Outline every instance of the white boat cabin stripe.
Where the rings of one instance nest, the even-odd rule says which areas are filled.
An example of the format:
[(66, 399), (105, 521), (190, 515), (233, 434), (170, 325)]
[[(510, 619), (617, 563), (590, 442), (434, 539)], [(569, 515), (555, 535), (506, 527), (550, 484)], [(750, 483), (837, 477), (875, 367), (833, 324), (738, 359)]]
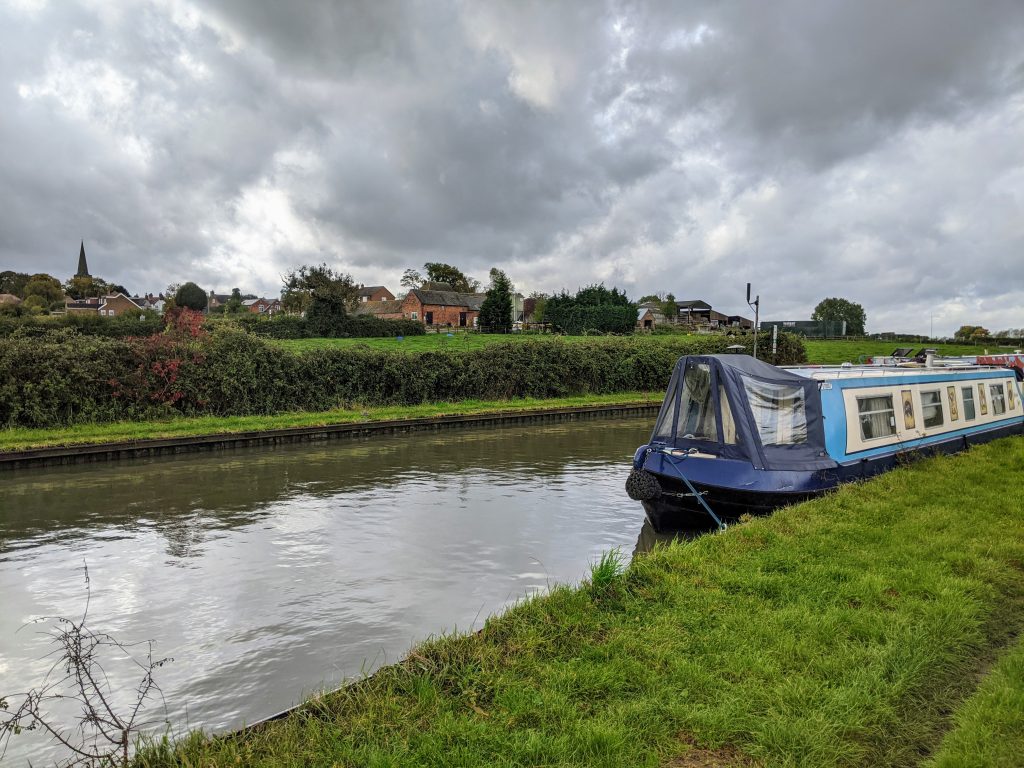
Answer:
[(1019, 419), (1024, 411), (1017, 383), (1012, 374), (1004, 378), (976, 378), (964, 376), (953, 380), (892, 384), (882, 386), (844, 388), (842, 392), (846, 421), (846, 455), (955, 432), (969, 428)]

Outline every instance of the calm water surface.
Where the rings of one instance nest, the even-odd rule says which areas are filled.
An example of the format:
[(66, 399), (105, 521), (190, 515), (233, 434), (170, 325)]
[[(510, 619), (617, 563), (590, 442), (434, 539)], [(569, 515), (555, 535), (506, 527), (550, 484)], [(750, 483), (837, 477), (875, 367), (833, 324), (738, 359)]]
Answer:
[[(41, 626), (23, 626), (39, 616), (80, 615), (86, 598), (81, 564), (87, 563), (91, 580), (90, 624), (125, 641), (156, 640), (156, 654), (175, 658), (158, 673), (173, 734), (191, 726), (220, 731), (265, 717), (296, 703), (304, 695), (400, 659), (414, 642), (444, 631), (473, 629), (511, 602), (555, 582), (576, 582), (586, 575), (588, 562), (615, 546), (631, 554), (641, 533), (644, 512), (622, 490), (632, 452), (649, 434), (654, 418), (423, 434), (9, 473), (0, 478), (0, 695), (37, 684), (52, 663)], [(34, 736), (14, 738), (3, 764), (17, 764), (58, 754)], [(132, 688), (138, 675), (110, 667), (114, 688)]]

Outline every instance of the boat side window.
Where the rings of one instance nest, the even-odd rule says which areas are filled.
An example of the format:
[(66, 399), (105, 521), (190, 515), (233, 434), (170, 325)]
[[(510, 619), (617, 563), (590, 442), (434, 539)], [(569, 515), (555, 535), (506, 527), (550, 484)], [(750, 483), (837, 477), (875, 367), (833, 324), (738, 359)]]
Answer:
[(988, 415), (988, 408), (986, 392), (984, 383), (980, 383), (977, 385), (978, 391), (978, 397), (981, 415), (984, 416)]
[(717, 423), (714, 404), (712, 399), (713, 391), (711, 384), (711, 370), (708, 364), (698, 363), (688, 367), (684, 375), (676, 437), (713, 441), (718, 442)]
[(722, 433), (723, 443), (728, 444), (737, 444), (738, 440), (736, 425), (733, 415), (730, 403), (723, 385), (719, 383), (718, 394), (721, 409)]
[(672, 438), (673, 434), (673, 427), (677, 398), (677, 393), (676, 388), (671, 388), (667, 394), (666, 400), (661, 412), (655, 434), (656, 438)]
[(962, 392), (964, 411), (964, 416), (965, 420), (970, 421), (975, 420), (976, 415), (973, 388), (972, 386), (962, 387)]
[(1003, 383), (989, 385), (992, 404), (993, 415), (1000, 415), (1006, 413), (1006, 404)]
[(896, 435), (895, 417), (892, 394), (881, 396), (858, 397), (857, 402), (861, 433), (863, 440), (871, 440)]
[(922, 415), (925, 428), (929, 428), (942, 426), (944, 422), (942, 407), (942, 399), (940, 390), (921, 391)]
[(743, 381), (747, 396), (758, 430), (762, 445), (791, 445), (807, 442), (807, 422), (803, 387), (758, 381), (744, 376)]
[(1007, 381), (1006, 386), (1007, 404), (1009, 410), (1015, 410), (1016, 404), (1014, 393), (1015, 389), (1013, 381)]

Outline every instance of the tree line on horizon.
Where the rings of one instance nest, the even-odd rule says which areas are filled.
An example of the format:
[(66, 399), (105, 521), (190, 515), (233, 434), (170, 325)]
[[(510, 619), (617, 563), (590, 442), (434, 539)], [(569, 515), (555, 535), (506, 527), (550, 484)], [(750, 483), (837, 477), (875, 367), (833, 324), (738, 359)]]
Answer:
[[(672, 293), (650, 294), (633, 303), (624, 291), (598, 283), (579, 288), (574, 295), (565, 290), (552, 294), (533, 291), (534, 319), (567, 333), (600, 332), (624, 333), (632, 329), (637, 305), (656, 301), (663, 314), (674, 317), (676, 300)], [(281, 303), (285, 312), (305, 316), (313, 327), (322, 329), (327, 334), (337, 330), (359, 303), (359, 288), (350, 274), (324, 264), (299, 266), (282, 276)], [(399, 284), (408, 291), (435, 284), (445, 284), (458, 293), (485, 293), (479, 324), (485, 329), (503, 332), (511, 331), (514, 284), (504, 271), (492, 267), (486, 287), (454, 265), (438, 262), (426, 262), (421, 270), (406, 269)], [(47, 273), (30, 274), (8, 270), (0, 272), (0, 294), (11, 294), (23, 300), (21, 306), (0, 305), (0, 314), (46, 314), (64, 306), (65, 295), (77, 300), (119, 292), (130, 296), (124, 286), (96, 277), (73, 276), (63, 283)], [(211, 310), (208, 293), (193, 281), (167, 286), (167, 308), (176, 306), (234, 316), (244, 312), (243, 299), (255, 297), (234, 287), (228, 301)], [(846, 323), (847, 335), (862, 336), (866, 333), (867, 316), (862, 304), (840, 297), (828, 297), (816, 305), (810, 318), (817, 322)], [(962, 325), (952, 337), (960, 342), (991, 338), (1024, 338), (1024, 328), (1010, 328), (994, 333), (979, 325)]]

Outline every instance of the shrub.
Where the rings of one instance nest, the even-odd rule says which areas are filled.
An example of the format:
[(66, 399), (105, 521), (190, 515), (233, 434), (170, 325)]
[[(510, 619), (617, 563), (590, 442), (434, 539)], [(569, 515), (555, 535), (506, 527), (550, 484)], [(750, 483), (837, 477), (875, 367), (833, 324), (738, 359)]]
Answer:
[(0, 337), (9, 336), (17, 332), (22, 334), (40, 336), (52, 331), (64, 329), (71, 329), (83, 335), (101, 336), (111, 338), (123, 338), (131, 336), (147, 336), (163, 331), (164, 321), (158, 313), (148, 310), (137, 313), (133, 312), (110, 318), (91, 313), (85, 314), (74, 313), (45, 317), (35, 317), (25, 314), (19, 317), (0, 316)]
[[(385, 319), (364, 315), (349, 315), (337, 324), (327, 337), (359, 338), (371, 338), (424, 335), (426, 327), (420, 322), (406, 319), (396, 320)], [(323, 335), (323, 327), (315, 327), (306, 319), (296, 315), (282, 315), (272, 318), (265, 318), (254, 314), (237, 318), (234, 322), (250, 333), (268, 338), (283, 339), (293, 339), (319, 337)]]
[[(170, 332), (145, 338), (109, 339), (64, 330), (35, 338), (21, 332), (0, 340), (0, 427), (54, 427), (83, 422), (198, 414), (229, 415), (266, 414), (288, 410), (323, 410), (348, 404), (413, 404), (474, 398), (548, 397), (626, 391), (662, 391), (666, 386), (673, 366), (680, 355), (722, 352), (735, 339), (723, 336), (694, 336), (663, 340), (607, 337), (570, 343), (560, 338), (513, 339), (478, 349), (405, 352), (364, 347), (316, 349), (302, 354), (286, 350), (223, 322), (210, 333), (180, 322)], [(792, 364), (807, 359), (800, 340), (782, 333), (775, 362)], [(770, 351), (770, 337), (762, 333), (759, 348)], [(749, 349), (754, 338), (744, 337)]]
[(633, 306), (601, 305), (585, 305), (551, 306), (550, 300), (543, 316), (556, 330), (571, 335), (580, 335), (591, 332), (626, 334), (635, 331), (637, 312)]

